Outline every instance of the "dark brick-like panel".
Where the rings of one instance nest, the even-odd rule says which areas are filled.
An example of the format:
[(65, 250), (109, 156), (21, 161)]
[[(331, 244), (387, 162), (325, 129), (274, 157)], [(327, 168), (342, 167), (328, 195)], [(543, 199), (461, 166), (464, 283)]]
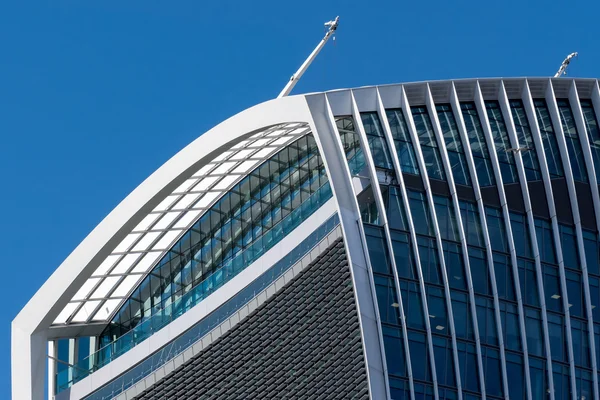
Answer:
[(176, 399), (329, 399), (368, 398), (367, 382), (357, 313), (351, 280), (343, 243), (340, 238), (296, 278), (229, 332), (196, 357), (181, 366), (138, 397), (143, 400)]

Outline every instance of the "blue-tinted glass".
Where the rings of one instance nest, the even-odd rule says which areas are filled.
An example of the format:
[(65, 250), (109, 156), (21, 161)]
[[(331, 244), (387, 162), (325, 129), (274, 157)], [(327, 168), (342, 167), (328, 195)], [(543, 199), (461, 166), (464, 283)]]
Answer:
[(390, 377), (389, 380), (391, 400), (410, 400), (410, 388), (409, 383), (407, 380), (395, 378), (396, 377)]
[(523, 400), (527, 398), (527, 395), (525, 387), (525, 374), (522, 355), (506, 352), (506, 365), (508, 384), (510, 398), (514, 400)]
[[(594, 162), (595, 170), (600, 171), (600, 130), (596, 114), (594, 110), (592, 102), (589, 100), (582, 100), (580, 101), (588, 136), (588, 138)], [(596, 182), (600, 185), (600, 173), (596, 173)]]
[(406, 376), (406, 366), (404, 346), (401, 328), (384, 327), (383, 332), (384, 345), (386, 356), (386, 361), (388, 370), (388, 374), (400, 377)]
[(518, 256), (531, 258), (532, 256), (530, 237), (529, 232), (527, 228), (527, 219), (525, 215), (523, 215), (511, 212), (510, 215), (512, 233), (516, 252)]
[(419, 284), (415, 282), (400, 281), (400, 288), (402, 295), (402, 299), (407, 320), (407, 327), (421, 330), (425, 330), (424, 313), (421, 292)]
[(558, 268), (547, 264), (542, 264), (542, 268), (544, 280), (544, 292), (547, 309), (558, 312), (563, 312), (563, 306)]
[(531, 261), (520, 258), (517, 260), (519, 269), (519, 277), (522, 300), (524, 304), (536, 307), (540, 307), (539, 298), (539, 292), (537, 280), (537, 276), (535, 264)]
[(380, 219), (379, 212), (375, 199), (375, 197), (371, 184), (367, 188), (357, 195), (357, 200), (359, 207), (361, 215), (362, 221), (368, 223), (378, 225), (382, 225), (382, 220)]
[(441, 288), (428, 285), (427, 284), (426, 289), (428, 309), (431, 327), (433, 332), (442, 335), (450, 335), (450, 331), (448, 322), (444, 292)]
[(478, 182), (481, 187), (491, 186), (495, 185), (495, 179), (491, 165), (489, 152), (483, 129), (474, 103), (471, 102), (461, 103), (461, 108), (471, 149), (471, 153), (474, 158)]
[(467, 290), (467, 282), (464, 269), (464, 265), (461, 247), (458, 243), (443, 241), (444, 259), (448, 277), (450, 287), (463, 290)]
[(481, 391), (478, 373), (479, 369), (477, 361), (477, 355), (475, 345), (467, 343), (461, 341), (457, 341), (457, 346), (460, 370), (461, 381), (463, 388), (469, 391), (477, 393)]
[(487, 295), (491, 295), (492, 293), (489, 276), (489, 272), (487, 264), (485, 252), (481, 249), (469, 247), (468, 251), (469, 255), (469, 262), (473, 284), (473, 288), (476, 293)]
[(419, 236), (417, 239), (419, 250), (419, 255), (423, 276), (425, 282), (441, 285), (442, 281), (440, 269), (440, 263), (436, 239)]
[(412, 331), (408, 332), (410, 354), (411, 356), (411, 363), (414, 379), (425, 381), (431, 381), (431, 375), (426, 338), (425, 334)]
[(540, 131), (544, 148), (544, 151), (549, 172), (551, 178), (559, 178), (564, 176), (563, 168), (556, 137), (552, 124), (551, 118), (545, 100), (543, 99), (536, 99), (534, 102), (536, 116)]
[(533, 399), (543, 399), (547, 398), (546, 367), (545, 360), (541, 360), (533, 357), (529, 357), (530, 375), (531, 386), (532, 396)]
[(501, 211), (497, 209), (489, 207), (485, 207), (486, 213), (487, 226), (491, 244), (492, 249), (496, 251), (508, 252), (508, 248), (507, 237), (503, 217)]
[(350, 171), (351, 175), (358, 175), (366, 166), (364, 154), (361, 148), (359, 135), (356, 132), (354, 120), (350, 115), (345, 117), (339, 117), (336, 119), (336, 123), (344, 150)]
[(467, 242), (470, 245), (484, 247), (484, 243), (483, 238), (481, 222), (476, 204), (460, 201), (459, 203), (462, 222)]
[(588, 273), (596, 275), (600, 275), (599, 256), (598, 235), (594, 232), (584, 230), (583, 235), (586, 261)]
[(555, 400), (567, 400), (571, 399), (570, 376), (570, 372), (568, 366), (555, 363), (552, 366), (552, 372), (554, 388), (555, 391), (554, 396)]
[(593, 398), (594, 394), (593, 387), (593, 380), (591, 371), (585, 370), (580, 368), (576, 368), (575, 372), (576, 378), (576, 399), (589, 399)]
[(408, 231), (408, 227), (404, 205), (401, 194), (400, 189), (392, 185), (389, 190), (389, 200), (386, 207), (387, 211), (387, 215), (388, 223), (391, 229), (396, 229), (406, 231)]
[(514, 183), (518, 181), (518, 175), (516, 170), (514, 156), (513, 152), (509, 151), (512, 147), (508, 135), (504, 119), (498, 101), (486, 101), (486, 108), (494, 144), (500, 167), (502, 178), (504, 184)]
[(389, 255), (384, 235), (383, 228), (365, 224), (364, 226), (370, 261), (373, 272), (391, 275), (391, 267)]
[(375, 166), (381, 168), (393, 170), (393, 165), (383, 129), (378, 114), (375, 112), (361, 112), (361, 118), (365, 131)]
[(439, 149), (430, 118), (426, 108), (424, 107), (412, 107), (411, 109), (417, 133), (420, 143), (427, 171), (429, 177), (434, 179), (445, 180), (445, 175)]
[(520, 151), (525, 169), (526, 175), (528, 181), (541, 180), (541, 176), (537, 154), (533, 140), (531, 130), (523, 104), (521, 100), (511, 100), (510, 105), (519, 143), (518, 149), (524, 149)]
[(416, 280), (417, 278), (414, 259), (412, 256), (412, 250), (410, 243), (409, 235), (405, 233), (399, 232), (394, 230), (390, 230), (392, 243), (395, 262), (397, 268), (398, 276), (401, 278)]
[(585, 164), (584, 158), (577, 128), (575, 123), (573, 114), (568, 100), (564, 99), (557, 99), (557, 103), (561, 120), (562, 127), (565, 138), (574, 180), (582, 182), (588, 182), (587, 170)]
[(450, 105), (437, 105), (436, 108), (441, 128), (449, 158), (453, 176), (456, 184), (471, 186), (471, 182), (463, 146), (455, 119), (451, 109)]
[(417, 234), (433, 236), (434, 234), (433, 225), (429, 208), (425, 194), (422, 192), (408, 190), (409, 205), (415, 230)]
[(552, 360), (564, 362), (568, 359), (566, 348), (566, 338), (564, 322), (564, 317), (560, 315), (551, 312), (547, 314), (548, 322), (548, 328), (551, 352)]
[(451, 340), (447, 338), (443, 338), (434, 336), (433, 339), (434, 355), (436, 366), (436, 372), (438, 383), (439, 384), (447, 386), (454, 386), (456, 385), (454, 373), (454, 366)]
[(503, 333), (505, 348), (510, 350), (521, 351), (521, 342), (519, 332), (519, 323), (517, 305), (502, 301), (500, 304), (501, 321)]
[(399, 325), (399, 302), (393, 280), (393, 278), (389, 278), (376, 275), (374, 276), (376, 291), (377, 301), (381, 322), (395, 325)]
[(486, 347), (482, 347), (482, 359), (484, 367), (485, 384), (486, 388), (486, 393), (492, 396), (503, 397), (503, 386), (501, 377), (502, 375), (502, 370), (500, 362), (500, 356), (498, 350)]
[(469, 305), (468, 294), (453, 290), (451, 292), (451, 302), (453, 313), (456, 336), (459, 338), (469, 340), (475, 340), (474, 336), (471, 312)]
[(590, 301), (592, 310), (592, 314), (594, 321), (600, 321), (600, 278), (593, 276), (589, 276)]
[(591, 366), (590, 347), (588, 337), (588, 326), (586, 322), (572, 319), (571, 322), (571, 330), (573, 349), (574, 362), (576, 366), (590, 368)]
[(561, 235), (561, 243), (564, 263), (566, 268), (575, 269), (580, 270), (580, 265), (576, 236), (573, 227), (568, 226), (560, 224), (559, 226)]
[(542, 261), (555, 264), (556, 262), (556, 256), (552, 232), (549, 222), (535, 218), (536, 231), (536, 235), (538, 246), (539, 253)]
[(566, 278), (567, 292), (569, 304), (569, 311), (571, 316), (579, 317), (584, 319), (584, 306), (585, 302), (583, 297), (584, 295), (584, 289), (582, 285), (582, 278), (580, 273), (572, 271), (565, 271)]
[(501, 299), (516, 301), (512, 267), (509, 256), (494, 252), (493, 258), (498, 297)]
[(453, 209), (451, 200), (449, 198), (435, 195), (433, 197), (436, 215), (441, 238), (445, 240), (450, 240), (458, 242), (459, 238), (456, 217)]
[(56, 363), (57, 373), (67, 369), (68, 365), (70, 364), (69, 349), (69, 343), (70, 339), (59, 339), (57, 341), (56, 348), (57, 354), (56, 358), (61, 361)]
[(480, 296), (476, 296), (476, 303), (477, 315), (479, 334), (481, 342), (489, 345), (498, 346), (498, 333), (496, 328), (496, 324), (494, 312), (493, 301), (490, 299)]
[(413, 174), (419, 174), (418, 164), (416, 160), (415, 153), (406, 122), (401, 109), (397, 109), (393, 110), (386, 110), (386, 113), (400, 164), (402, 172)]
[(525, 321), (526, 327), (527, 343), (529, 354), (544, 357), (544, 343), (542, 331), (542, 324), (540, 312), (536, 310), (528, 308), (525, 308), (525, 312), (526, 316)]

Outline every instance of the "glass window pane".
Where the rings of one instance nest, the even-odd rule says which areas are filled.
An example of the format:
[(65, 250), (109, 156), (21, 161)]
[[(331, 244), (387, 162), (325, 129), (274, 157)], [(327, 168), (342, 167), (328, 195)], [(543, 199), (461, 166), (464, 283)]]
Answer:
[(549, 112), (546, 103), (545, 99), (535, 99), (534, 104), (536, 116), (540, 131), (549, 172), (551, 178), (559, 178), (564, 176), (561, 157), (559, 151), (556, 136), (552, 124)]
[(374, 162), (376, 167), (392, 170), (394, 169), (384, 132), (378, 115), (376, 112), (364, 112), (360, 114)]
[(492, 186), (496, 184), (493, 172), (491, 165), (489, 152), (483, 129), (481, 124), (475, 104), (472, 102), (461, 103), (461, 108), (471, 149), (471, 153), (474, 158), (477, 175), (480, 187)]
[(504, 184), (513, 183), (518, 182), (518, 176), (515, 165), (514, 153), (508, 150), (512, 148), (508, 135), (507, 130), (500, 106), (497, 101), (486, 101), (486, 110), (490, 125), (496, 153), (499, 161), (502, 178)]
[(557, 103), (559, 111), (562, 127), (565, 138), (574, 180), (587, 183), (588, 181), (587, 170), (585, 165), (584, 158), (577, 128), (575, 123), (573, 114), (568, 100), (564, 99), (557, 99)]
[(416, 128), (416, 132), (420, 141), (422, 151), (427, 171), (429, 177), (434, 179), (445, 180), (445, 175), (437, 142), (429, 115), (427, 111), (426, 107), (418, 106), (420, 107), (412, 107), (411, 110)]
[[(585, 121), (588, 138), (592, 153), (592, 158), (593, 158), (596, 171), (600, 171), (600, 130), (596, 114), (591, 101), (582, 99), (580, 102)], [(600, 173), (596, 173), (596, 182), (600, 185)]]
[(400, 162), (401, 169), (403, 173), (415, 174), (419, 174), (418, 164), (416, 160), (415, 153), (406, 122), (403, 113), (401, 109), (397, 109), (393, 110), (386, 110), (386, 115), (388, 119), (398, 158)]
[(510, 104), (512, 115), (516, 130), (519, 143), (518, 145), (523, 162), (525, 169), (527, 180), (529, 181), (542, 180), (537, 154), (533, 140), (531, 130), (523, 104), (521, 100), (510, 100)]
[(471, 186), (470, 176), (466, 162), (464, 150), (456, 122), (450, 105), (445, 104), (436, 106), (437, 113), (445, 143), (454, 179), (456, 184)]

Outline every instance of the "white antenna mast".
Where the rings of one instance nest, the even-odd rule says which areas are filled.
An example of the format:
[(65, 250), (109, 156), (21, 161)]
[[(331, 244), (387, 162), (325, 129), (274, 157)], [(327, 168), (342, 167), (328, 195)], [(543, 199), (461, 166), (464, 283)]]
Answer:
[(294, 75), (292, 75), (289, 81), (281, 92), (278, 96), (278, 98), (284, 97), (288, 95), (316, 57), (324, 46), (328, 40), (333, 34), (336, 30), (338, 26), (339, 16), (334, 19), (336, 20), (326, 22), (324, 25), (329, 28), (327, 32), (324, 37)]
[(565, 58), (556, 74), (555, 73), (554, 78), (558, 78), (562, 76), (564, 74), (566, 74), (566, 70), (568, 66), (573, 58), (578, 56), (578, 52), (574, 52), (570, 54)]

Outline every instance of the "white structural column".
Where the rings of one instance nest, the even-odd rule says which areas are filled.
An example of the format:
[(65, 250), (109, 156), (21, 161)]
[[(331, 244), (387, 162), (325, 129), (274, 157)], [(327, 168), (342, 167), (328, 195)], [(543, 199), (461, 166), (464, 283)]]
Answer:
[[(515, 161), (521, 185), (523, 200), (527, 217), (532, 249), (535, 261), (540, 301), (542, 312), (544, 343), (545, 347), (548, 383), (548, 388), (551, 399), (554, 399), (554, 389), (551, 358), (551, 352), (546, 308), (543, 283), (543, 276), (541, 268), (541, 262), (535, 229), (535, 225), (524, 166), (520, 153), (515, 154)], [(512, 146), (516, 148), (519, 147), (518, 140), (509, 102), (503, 82), (501, 82), (498, 100), (502, 110), (508, 133)]]
[[(455, 370), (457, 377), (457, 384), (459, 391), (459, 395), (462, 399), (462, 390), (460, 386), (460, 370), (458, 361), (454, 321), (445, 261), (443, 249), (443, 243), (440, 232), (431, 189), (425, 162), (416, 128), (408, 99), (405, 92), (403, 92), (404, 109), (408, 118), (408, 125), (415, 147), (415, 151), (419, 166), (427, 200), (429, 210), (431, 215), (439, 260), (439, 266), (443, 282), (448, 321), (453, 347), (453, 351)], [(425, 319), (429, 318), (427, 313)], [(482, 388), (482, 392), (485, 397), (484, 391)]]
[[(517, 258), (509, 212), (499, 161), (496, 152), (496, 148), (490, 125), (486, 107), (479, 83), (477, 81), (475, 89), (475, 103), (482, 125), (488, 148), (503, 216), (511, 260), (512, 271), (514, 280), (515, 293), (518, 305), (519, 321), (521, 337), (521, 344), (523, 351), (526, 387), (528, 398), (532, 398), (528, 355), (528, 351), (525, 322), (525, 315), (522, 298)], [(481, 191), (479, 185), (476, 186), (476, 196), (481, 220), (483, 225), (487, 254), (487, 259), (493, 284), (494, 300), (498, 297), (495, 273), (493, 266), (493, 256), (483, 201), (481, 197)], [(500, 313), (498, 308), (497, 312), (499, 317)], [(501, 324), (498, 328), (502, 331)], [(471, 153), (468, 157), (472, 158)]]
[[(561, 286), (562, 295), (561, 300), (563, 304), (566, 332), (568, 356), (572, 388), (576, 387), (571, 325), (564, 261), (561, 239), (561, 235), (557, 217), (551, 180), (544, 148), (538, 123), (535, 108), (529, 87), (528, 80), (525, 80), (522, 95), (523, 102), (531, 130), (536, 149), (544, 186), (553, 232), (554, 244), (557, 256)], [(576, 392), (572, 391), (573, 400), (575, 400)], [(521, 147), (525, 143), (520, 143)]]
[(558, 145), (562, 160), (569, 197), (575, 227), (577, 242), (577, 247), (580, 258), (583, 275), (583, 280), (586, 312), (588, 324), (588, 337), (591, 353), (591, 359), (593, 372), (594, 392), (594, 398), (598, 398), (598, 385), (595, 346), (593, 321), (590, 294), (588, 270), (583, 237), (581, 219), (578, 204), (575, 184), (571, 167), (571, 162), (567, 147), (559, 111), (551, 79), (549, 79), (545, 97), (555, 131)]
[(313, 121), (311, 125), (325, 164), (334, 196), (338, 205), (341, 226), (355, 292), (355, 296), (361, 330), (364, 355), (367, 368), (367, 374), (370, 396), (374, 399), (383, 399), (388, 397), (384, 361), (384, 351), (381, 344), (382, 340), (377, 320), (377, 312), (372, 280), (370, 274), (366, 252), (366, 244), (360, 228), (360, 214), (349, 171), (336, 127), (334, 117), (325, 94), (306, 96), (307, 103), (311, 112)]
[[(412, 366), (410, 360), (410, 353), (403, 302), (399, 284), (397, 268), (389, 227), (386, 210), (382, 196), (373, 157), (364, 128), (359, 110), (357, 104), (354, 91), (351, 91), (352, 111), (352, 115), (355, 121), (355, 128), (359, 136), (362, 150), (365, 155), (365, 159), (368, 167), (371, 185), (379, 215), (380, 220), (384, 230), (387, 248), (390, 259), (395, 288), (398, 299), (401, 324), (403, 333), (407, 367), (411, 396), (414, 397), (414, 385), (412, 371)], [(368, 96), (372, 101), (377, 102), (376, 97), (377, 93), (375, 88), (367, 89), (369, 91)], [(389, 380), (387, 374), (387, 365), (384, 365), (386, 372), (386, 379), (389, 388)], [(374, 301), (378, 302), (375, 290), (375, 296)], [(383, 336), (383, 330), (380, 324), (380, 328)], [(371, 265), (371, 272), (373, 270)]]
[(53, 400), (56, 387), (56, 382), (54, 378), (57, 371), (57, 364), (55, 360), (57, 357), (57, 341), (53, 340), (48, 341), (48, 386), (48, 400)]

